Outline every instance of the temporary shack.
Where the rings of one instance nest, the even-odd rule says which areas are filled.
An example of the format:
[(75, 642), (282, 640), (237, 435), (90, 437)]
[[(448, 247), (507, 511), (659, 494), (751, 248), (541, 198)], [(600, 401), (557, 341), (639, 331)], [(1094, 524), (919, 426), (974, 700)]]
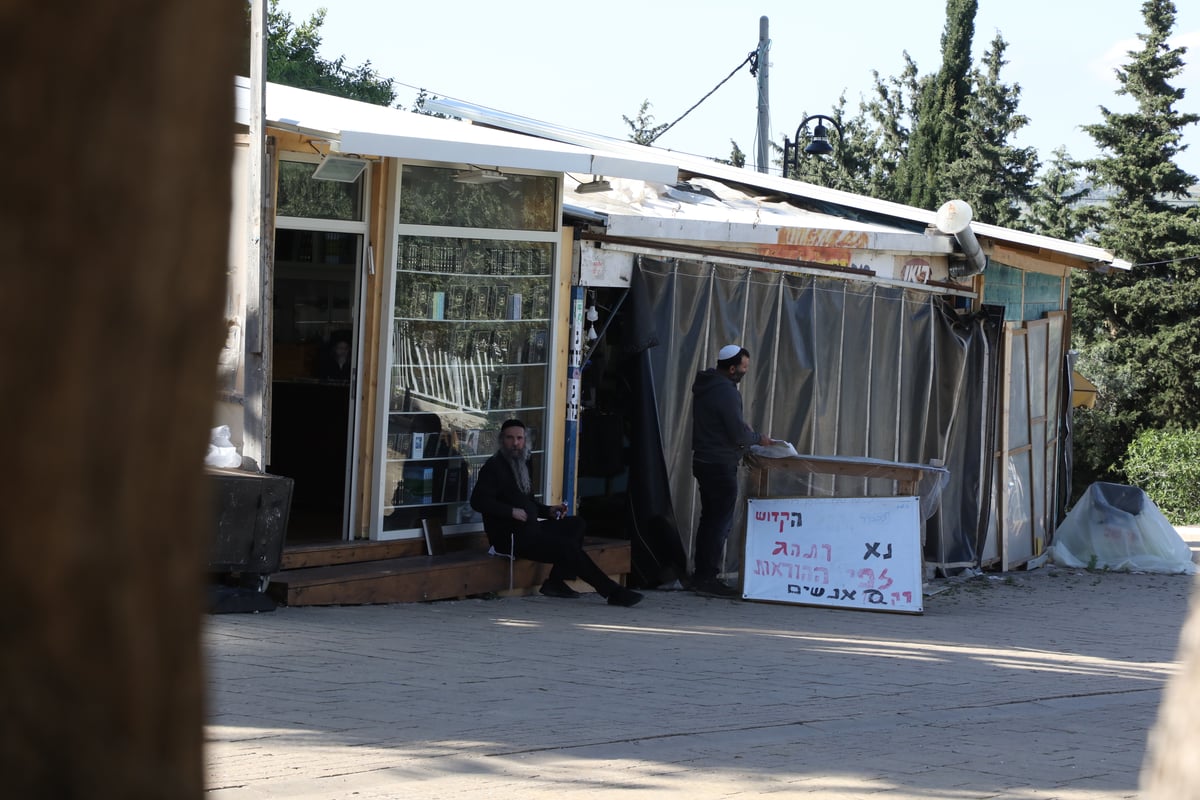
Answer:
[[(1040, 554), (1063, 508), (1067, 425), (1068, 272), (1125, 266), (1101, 249), (974, 223), (956, 227), (924, 211), (446, 101), (432, 106), (462, 119), (441, 119), (268, 84), (265, 111), (269, 176), (261, 193), (243, 182), (248, 136), (238, 140), (223, 385), (216, 418), (259, 468), (294, 478), (288, 543), (316, 539), (421, 540), (422, 519), (435, 519), (452, 535), (480, 529), (466, 501), (476, 468), (493, 452), (501, 420), (518, 415), (531, 427), (542, 496), (575, 502), (598, 530), (634, 540), (636, 579), (653, 586), (685, 571), (698, 506), (689, 469), (690, 380), (733, 340), (753, 352), (753, 369), (742, 389), (753, 422), (811, 455), (944, 465), (951, 476), (925, 523), (924, 559), (938, 569), (1023, 563)], [(794, 492), (850, 497), (886, 490), (893, 482), (870, 477), (816, 476)], [(265, 210), (263, 257), (247, 258), (245, 215), (256, 202)], [(239, 122), (248, 123), (252, 101), (247, 81), (238, 84)], [(739, 567), (736, 537), (726, 557), (730, 572)]]
[[(1129, 267), (1100, 248), (972, 222), (955, 224), (963, 209), (951, 203), (935, 212), (841, 192), (676, 153), (653, 152), (679, 165), (679, 181), (609, 180), (610, 191), (594, 192), (587, 176), (569, 176), (563, 211), (577, 229), (578, 282), (592, 288), (593, 307), (617, 308), (627, 322), (616, 341), (588, 353), (620, 367), (609, 382), (626, 418), (628, 514), (622, 522), (645, 540), (647, 582), (679, 572), (679, 548), (662, 546), (665, 525), (689, 552), (699, 507), (690, 470), (690, 385), (697, 370), (713, 365), (718, 347), (736, 341), (752, 352), (752, 371), (741, 387), (747, 412), (755, 427), (792, 442), (801, 453), (945, 465), (951, 477), (925, 527), (925, 563), (945, 572), (968, 566), (1016, 567), (1041, 555), (1065, 509), (1069, 442), (1069, 272)], [(439, 100), (435, 109), (487, 125), (625, 155), (646, 152), (646, 148), (454, 101)], [(824, 496), (867, 496), (887, 489), (867, 478), (817, 476), (793, 491)], [(726, 553), (730, 573), (740, 566), (736, 535)], [(584, 386), (604, 388), (605, 379), (588, 375)], [(580, 471), (590, 470), (584, 451)]]

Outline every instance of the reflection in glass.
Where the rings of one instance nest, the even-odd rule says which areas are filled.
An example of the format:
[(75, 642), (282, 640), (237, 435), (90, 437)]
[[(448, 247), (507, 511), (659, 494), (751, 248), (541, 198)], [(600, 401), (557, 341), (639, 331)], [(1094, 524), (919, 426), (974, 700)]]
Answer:
[(277, 216), (358, 221), (363, 219), (362, 205), (363, 183), (362, 175), (353, 183), (322, 180), (313, 180), (312, 175), (318, 165), (312, 162), (280, 161), (279, 166)]
[(405, 165), (402, 171), (400, 209), (400, 224), (448, 226), (535, 231), (552, 231), (556, 229), (558, 193), (558, 179), (554, 177), (510, 174), (502, 182), (483, 184), (467, 184), (455, 182), (455, 176), (461, 171), (454, 169)]

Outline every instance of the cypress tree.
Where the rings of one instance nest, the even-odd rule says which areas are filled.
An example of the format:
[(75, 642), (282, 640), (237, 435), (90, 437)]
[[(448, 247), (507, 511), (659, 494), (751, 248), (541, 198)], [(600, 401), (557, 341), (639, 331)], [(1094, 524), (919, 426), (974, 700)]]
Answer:
[(938, 73), (924, 85), (917, 101), (915, 126), (906, 152), (897, 172), (898, 192), (902, 201), (919, 208), (934, 209), (947, 199), (940, 196), (940, 175), (944, 166), (958, 160), (962, 152), (964, 133), (964, 112), (971, 86), (971, 51), (978, 0), (947, 0), (947, 21), (941, 40), (942, 64)]

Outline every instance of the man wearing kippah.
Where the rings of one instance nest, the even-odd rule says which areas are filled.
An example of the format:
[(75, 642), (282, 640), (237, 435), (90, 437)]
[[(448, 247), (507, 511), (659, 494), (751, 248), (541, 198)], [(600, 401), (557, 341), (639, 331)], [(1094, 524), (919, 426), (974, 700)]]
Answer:
[(692, 471), (697, 481), (701, 504), (701, 512), (695, 542), (692, 590), (705, 596), (736, 598), (741, 593), (719, 579), (725, 542), (733, 520), (738, 492), (737, 464), (751, 445), (771, 445), (770, 437), (753, 431), (744, 421), (741, 396), (737, 386), (748, 370), (749, 352), (738, 345), (730, 344), (720, 349), (716, 366), (699, 372), (692, 387), (693, 399)]

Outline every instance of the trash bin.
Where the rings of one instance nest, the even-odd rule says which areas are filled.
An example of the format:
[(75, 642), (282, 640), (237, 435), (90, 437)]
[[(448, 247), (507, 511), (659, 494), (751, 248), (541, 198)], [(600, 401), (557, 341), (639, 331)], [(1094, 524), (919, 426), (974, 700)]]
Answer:
[(206, 469), (212, 487), (214, 507), (214, 524), (209, 555), (208, 570), (214, 580), (210, 597), (210, 612), (215, 613), (273, 610), (276, 604), (265, 594), (270, 575), (279, 570), (289, 515), (294, 480), (287, 477), (211, 467)]

